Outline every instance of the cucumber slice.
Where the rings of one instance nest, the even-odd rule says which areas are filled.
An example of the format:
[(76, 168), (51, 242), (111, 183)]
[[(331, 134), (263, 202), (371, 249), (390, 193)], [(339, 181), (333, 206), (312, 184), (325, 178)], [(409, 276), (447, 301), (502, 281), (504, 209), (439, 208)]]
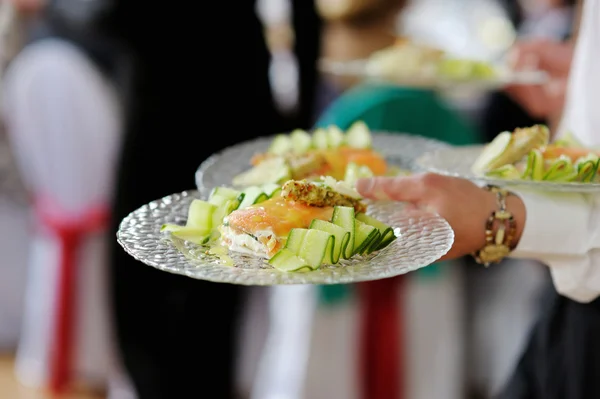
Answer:
[(521, 178), (521, 174), (517, 168), (513, 165), (505, 165), (498, 168), (485, 173), (486, 176), (491, 177), (495, 177), (503, 179), (517, 179)]
[(223, 223), (223, 219), (228, 215), (239, 207), (240, 201), (236, 199), (227, 200), (223, 203), (217, 207), (213, 214), (212, 222), (212, 226), (215, 227), (219, 226)]
[(219, 186), (214, 188), (211, 192), (209, 196), (209, 201), (215, 196), (219, 196), (228, 199), (238, 199), (241, 193), (241, 191), (232, 188), (221, 186)]
[(588, 155), (590, 156), (583, 157), (577, 160), (575, 165), (577, 169), (577, 180), (583, 182), (590, 182), (594, 180), (597, 174), (598, 168), (600, 165), (600, 158), (593, 154)]
[(208, 230), (210, 231), (213, 227), (212, 221), (212, 217), (217, 208), (217, 206), (206, 201), (195, 199), (191, 203), (188, 210), (188, 216), (186, 226), (192, 228)]
[(262, 187), (253, 186), (245, 189), (242, 192), (243, 197), (237, 209), (243, 209), (262, 201), (266, 200), (268, 198), (261, 188)]
[(307, 264), (314, 270), (318, 269), (323, 263), (331, 263), (331, 256), (334, 246), (335, 239), (333, 235), (321, 230), (309, 229), (307, 232), (297, 255), (301, 258), (305, 260)]
[(199, 245), (204, 245), (208, 243), (211, 239), (211, 233), (205, 234), (201, 234), (203, 233), (190, 229), (184, 229), (186, 230), (174, 231), (171, 234), (174, 236), (189, 242)]
[(332, 125), (327, 128), (327, 140), (329, 148), (338, 148), (344, 144), (345, 138), (343, 131), (336, 125)]
[(378, 229), (380, 236), (377, 242), (373, 243), (368, 249), (367, 254), (384, 248), (396, 239), (396, 237), (392, 228), (384, 223), (374, 218), (369, 216), (364, 213), (360, 213), (356, 215), (356, 219), (362, 222), (372, 226)]
[(527, 158), (527, 165), (522, 177), (524, 179), (536, 180), (537, 181), (544, 179), (544, 161), (542, 153), (536, 149), (532, 149)]
[(552, 163), (543, 178), (543, 180), (549, 181), (560, 182), (565, 182), (574, 180), (577, 176), (577, 171), (574, 167), (570, 158), (563, 156), (561, 156)]
[(373, 177), (374, 175), (370, 168), (364, 165), (359, 165), (353, 162), (349, 162), (346, 168), (345, 175), (343, 180), (349, 184), (354, 186), (359, 178)]
[(577, 165), (577, 176), (576, 180), (583, 182), (591, 182), (595, 177), (598, 169), (599, 161), (589, 160), (582, 162)]
[(187, 226), (176, 225), (172, 224), (166, 224), (161, 227), (161, 232), (170, 232), (172, 235), (187, 241), (200, 245), (205, 244), (208, 240), (210, 238), (211, 232), (210, 230), (195, 228), (191, 228)]
[(324, 263), (331, 264), (337, 264), (342, 256), (346, 259), (346, 256), (348, 247), (352, 253), (353, 241), (351, 241), (351, 233), (346, 229), (330, 222), (318, 219), (314, 219), (310, 224), (309, 229), (324, 231), (334, 237), (333, 246), (331, 253), (325, 255), (324, 259)]
[(336, 225), (342, 228), (349, 233), (349, 242), (345, 249), (344, 253), (342, 255), (343, 259), (348, 259), (355, 254), (355, 248), (355, 211), (353, 207), (341, 206), (335, 206), (332, 216), (331, 222)]
[(270, 183), (263, 185), (261, 188), (264, 193), (270, 198), (271, 198), (280, 193), (282, 189), (280, 184)]
[(161, 231), (165, 232), (169, 232), (173, 235), (182, 239), (198, 244), (206, 244), (212, 237), (213, 225), (213, 217), (218, 208), (217, 206), (206, 201), (194, 199), (188, 209), (188, 218), (185, 226), (170, 224), (161, 225)]
[(235, 187), (243, 187), (256, 186), (271, 183), (282, 183), (290, 179), (291, 179), (292, 174), (289, 166), (283, 157), (275, 157), (270, 159), (265, 160), (254, 167), (234, 177), (232, 182)]
[(488, 145), (487, 144), (480, 155), (474, 163), (471, 170), (475, 173), (481, 173), (489, 171), (491, 165), (506, 151), (510, 144), (512, 139), (512, 133), (507, 131), (498, 134)]
[(557, 140), (553, 143), (554, 146), (561, 147), (574, 147), (579, 148), (583, 147), (583, 145), (580, 141), (576, 139), (573, 133), (569, 131), (564, 134), (563, 137)]
[(301, 129), (295, 129), (290, 135), (291, 143), (292, 147), (292, 151), (298, 154), (306, 153), (312, 146), (312, 139), (309, 133)]
[(354, 254), (360, 254), (366, 251), (375, 239), (379, 239), (379, 230), (373, 226), (367, 224), (356, 219), (354, 219), (355, 228), (354, 245)]
[(312, 137), (312, 141), (313, 147), (317, 148), (318, 149), (327, 149), (329, 144), (328, 143), (328, 135), (326, 130), (322, 128), (318, 128), (313, 132)]
[(277, 134), (274, 138), (270, 146), (267, 151), (270, 153), (279, 155), (284, 154), (292, 150), (292, 142), (289, 136), (285, 134)]
[(309, 229), (299, 228), (293, 228), (288, 235), (285, 247), (293, 253), (297, 254), (299, 253), (307, 233)]
[(346, 132), (345, 142), (351, 147), (356, 148), (372, 148), (372, 138), (371, 133), (367, 125), (362, 121), (355, 121), (349, 128)]
[(286, 272), (290, 272), (309, 271), (313, 269), (308, 265), (306, 261), (294, 254), (293, 252), (286, 248), (283, 248), (275, 254), (269, 261), (268, 263), (278, 270)]

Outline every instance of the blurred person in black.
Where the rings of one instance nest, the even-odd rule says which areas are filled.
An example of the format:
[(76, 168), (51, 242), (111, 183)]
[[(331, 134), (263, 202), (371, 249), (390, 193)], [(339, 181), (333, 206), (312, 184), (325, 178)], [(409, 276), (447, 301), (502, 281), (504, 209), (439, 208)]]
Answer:
[[(574, 28), (573, 24), (574, 12), (577, 0), (501, 0), (500, 2), (506, 10), (511, 20), (517, 28), (518, 41), (536, 38), (547, 38), (553, 40), (565, 40), (569, 39)], [(490, 94), (481, 116), (480, 125), (484, 141), (491, 141), (500, 131), (511, 131), (518, 127), (529, 126), (540, 123), (549, 124), (553, 122), (537, 115), (533, 115), (503, 91)]]
[[(311, 123), (319, 39), (320, 22), (311, 0), (294, 0), (292, 9), (295, 34), (295, 51), (299, 61), (300, 91), (298, 111), (293, 118), (283, 118), (276, 110), (270, 88), (268, 73), (270, 56), (263, 35), (263, 28), (255, 11), (255, 1), (226, 2), (218, 1), (203, 2), (194, 13), (176, 3), (135, 0), (116, 1), (104, 20), (105, 27), (128, 47), (132, 55), (132, 72), (127, 125), (118, 176), (118, 184), (114, 207), (114, 231), (123, 217), (148, 202), (176, 192), (195, 188), (194, 174), (200, 163), (213, 153), (241, 141), (298, 127), (308, 128)], [(118, 340), (122, 357), (140, 398), (208, 398), (223, 399), (234, 397), (235, 338), (238, 315), (244, 292), (241, 286), (211, 283), (165, 273), (144, 265), (128, 255), (114, 241), (112, 251), (113, 298)]]

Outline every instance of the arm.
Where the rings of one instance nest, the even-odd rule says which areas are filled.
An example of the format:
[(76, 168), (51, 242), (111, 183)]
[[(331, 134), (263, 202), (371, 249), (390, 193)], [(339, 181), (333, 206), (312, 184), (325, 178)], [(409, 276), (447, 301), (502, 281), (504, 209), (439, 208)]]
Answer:
[(561, 294), (579, 302), (589, 302), (600, 296), (600, 200), (597, 196), (567, 193), (545, 193), (520, 191), (516, 193), (524, 203), (526, 212), (523, 231), (517, 247), (511, 256), (517, 258), (528, 258), (537, 259), (549, 266), (556, 290)]

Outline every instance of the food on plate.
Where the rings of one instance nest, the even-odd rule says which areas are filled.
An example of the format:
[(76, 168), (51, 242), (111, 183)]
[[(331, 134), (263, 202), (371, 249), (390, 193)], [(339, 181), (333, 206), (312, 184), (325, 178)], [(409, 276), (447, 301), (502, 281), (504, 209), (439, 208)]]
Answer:
[(326, 128), (319, 128), (311, 132), (297, 129), (289, 134), (282, 134), (276, 135), (267, 151), (263, 153), (255, 154), (250, 161), (251, 168), (234, 177), (232, 183), (234, 187), (241, 188), (269, 183), (281, 184), (287, 180), (318, 179), (322, 176), (330, 176), (338, 180), (345, 180), (349, 183), (353, 183), (352, 179), (376, 175), (383, 175), (390, 171), (385, 158), (372, 148), (372, 138), (370, 130), (364, 122), (358, 121), (351, 125), (349, 129), (345, 132), (333, 125)]
[(390, 79), (421, 78), (425, 79), (440, 78), (448, 80), (482, 80), (494, 78), (497, 74), (496, 69), (492, 64), (484, 61), (453, 57), (443, 50), (430, 46), (418, 43), (402, 37), (393, 45), (373, 53), (368, 59), (366, 65), (366, 71), (368, 75)]
[(472, 171), (477, 174), (506, 179), (522, 179), (538, 181), (563, 182), (598, 182), (597, 172), (600, 161), (600, 150), (587, 148), (577, 141), (569, 134), (562, 138), (553, 142), (549, 142), (550, 136), (549, 129), (543, 125), (535, 125), (527, 128), (519, 128), (512, 132), (502, 132), (491, 142), (485, 146), (482, 152), (472, 167)]
[(282, 185), (272, 184), (250, 187), (240, 190), (227, 187), (218, 187), (213, 190), (206, 201), (198, 199), (193, 200), (188, 211), (188, 218), (185, 225), (165, 224), (160, 230), (193, 243), (208, 246), (211, 253), (226, 255), (227, 251), (239, 252), (265, 258), (272, 267), (284, 271), (315, 270), (324, 265), (331, 265), (358, 255), (366, 255), (384, 248), (397, 238), (393, 229), (384, 223), (366, 214), (367, 206), (353, 186), (326, 176), (321, 181), (291, 180)]

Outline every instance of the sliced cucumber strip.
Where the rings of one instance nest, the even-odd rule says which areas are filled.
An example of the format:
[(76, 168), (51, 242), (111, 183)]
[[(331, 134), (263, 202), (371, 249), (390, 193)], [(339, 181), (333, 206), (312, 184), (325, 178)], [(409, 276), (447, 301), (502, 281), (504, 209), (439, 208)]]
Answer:
[(508, 148), (512, 139), (512, 133), (507, 131), (498, 134), (489, 144), (487, 144), (480, 155), (474, 163), (471, 170), (476, 173), (482, 173), (503, 165), (494, 165), (494, 163)]
[(298, 154), (306, 153), (312, 146), (312, 140), (311, 135), (307, 132), (301, 129), (295, 129), (290, 135), (291, 143), (292, 147), (292, 151)]
[(318, 128), (313, 132), (312, 137), (312, 141), (313, 147), (314, 147), (318, 149), (327, 149), (328, 147), (328, 135), (326, 130), (322, 128)]
[(346, 167), (345, 175), (343, 180), (349, 184), (354, 186), (359, 178), (373, 177), (374, 175), (370, 168), (365, 165), (359, 165), (351, 161)]
[(187, 221), (186, 226), (192, 228), (208, 230), (210, 231), (213, 228), (212, 219), (213, 214), (217, 208), (217, 206), (206, 201), (195, 199), (191, 202), (188, 212), (188, 217)]
[(285, 247), (293, 253), (297, 254), (299, 253), (307, 233), (309, 229), (299, 228), (293, 228), (290, 232), (287, 238)]
[(268, 183), (282, 183), (290, 179), (291, 179), (292, 174), (289, 166), (283, 157), (275, 157), (273, 158), (264, 160), (254, 167), (234, 177), (232, 182), (235, 187), (243, 187), (256, 186)]
[(255, 204), (262, 198), (266, 197), (266, 195), (261, 188), (256, 186), (252, 186), (247, 188), (242, 191), (242, 199), (239, 205), (238, 209), (243, 209)]
[(188, 218), (185, 226), (170, 224), (166, 224), (160, 227), (162, 232), (169, 232), (173, 235), (182, 239), (198, 244), (205, 244), (213, 238), (212, 232), (214, 224), (213, 219), (215, 212), (220, 208), (206, 201), (194, 199), (188, 209)]
[(549, 181), (560, 182), (558, 181), (564, 182), (574, 180), (577, 176), (577, 171), (574, 167), (570, 158), (562, 156), (557, 159), (551, 164), (543, 178), (543, 180)]
[(349, 235), (349, 242), (344, 251), (342, 255), (343, 259), (348, 259), (355, 254), (355, 248), (355, 211), (353, 207), (341, 206), (335, 206), (332, 216), (331, 222), (336, 225), (344, 229)]
[(538, 181), (544, 179), (544, 161), (542, 153), (537, 149), (532, 149), (527, 158), (527, 165), (522, 177), (522, 178), (527, 179), (534, 180)]
[(559, 147), (574, 147), (579, 148), (583, 147), (583, 145), (580, 141), (575, 138), (574, 134), (570, 131), (564, 134), (563, 137), (555, 141), (554, 141), (553, 145)]
[(582, 163), (578, 165), (577, 177), (576, 180), (583, 182), (589, 182), (593, 180), (597, 172), (598, 163), (590, 160)]
[(329, 148), (338, 148), (344, 144), (345, 138), (344, 133), (337, 125), (332, 125), (327, 128), (327, 140)]
[(268, 263), (276, 269), (287, 272), (309, 271), (313, 269), (308, 265), (306, 261), (294, 254), (293, 252), (286, 248), (283, 248), (278, 252), (270, 259)]
[(199, 245), (203, 245), (208, 243), (211, 239), (211, 233), (206, 234), (202, 234), (202, 232), (191, 229), (184, 229), (186, 230), (175, 231), (171, 232), (172, 235), (179, 238), (193, 243)]
[(241, 193), (241, 191), (232, 188), (221, 186), (219, 186), (214, 188), (211, 192), (209, 196), (209, 200), (213, 198), (215, 196), (219, 196), (228, 199), (238, 199)]
[(367, 125), (362, 121), (355, 121), (349, 128), (346, 132), (345, 139), (346, 144), (351, 147), (356, 148), (372, 148), (372, 138), (371, 133)]
[(330, 222), (325, 221), (323, 220), (315, 219), (310, 223), (309, 229), (313, 229), (323, 231), (333, 236), (334, 237), (333, 246), (331, 253), (325, 254), (324, 263), (329, 264), (337, 264), (342, 256), (346, 258), (347, 249), (350, 248), (350, 254), (353, 246), (353, 240), (351, 243), (351, 233), (346, 229)]
[(281, 155), (291, 151), (292, 149), (292, 143), (290, 137), (286, 134), (277, 134), (274, 138), (268, 150), (269, 153)]
[(593, 181), (596, 176), (600, 163), (600, 159), (596, 158), (597, 159), (582, 159), (577, 162), (577, 180), (583, 182), (589, 182)]
[(210, 230), (195, 228), (191, 228), (187, 226), (183, 226), (171, 224), (166, 224), (161, 227), (161, 232), (170, 232), (174, 236), (193, 243), (201, 245), (206, 243), (210, 237), (211, 233)]
[(363, 213), (356, 214), (356, 219), (362, 222), (370, 225), (378, 229), (380, 236), (378, 242), (370, 246), (367, 253), (370, 253), (374, 251), (379, 250), (384, 248), (396, 239), (396, 237), (392, 228), (384, 223), (374, 218)]
[(314, 270), (318, 269), (325, 261), (323, 260), (331, 262), (331, 256), (334, 246), (335, 237), (334, 236), (324, 231), (319, 230), (309, 229), (305, 236), (302, 244), (297, 255), (301, 258), (305, 260), (308, 265)]
[(223, 223), (223, 219), (228, 215), (239, 207), (240, 203), (237, 199), (230, 199), (232, 200), (227, 200), (223, 203), (217, 207), (213, 214), (212, 223), (213, 229), (219, 226)]
[(355, 219), (354, 222), (355, 226), (354, 247), (354, 254), (360, 254), (367, 251), (370, 246), (374, 240), (379, 238), (379, 230), (375, 227)]
[(495, 177), (503, 179), (517, 179), (521, 178), (521, 174), (517, 168), (513, 165), (505, 165), (498, 168), (485, 173), (486, 176), (491, 177)]
[(271, 198), (280, 193), (282, 189), (280, 184), (270, 183), (263, 185), (261, 188), (264, 193), (270, 198)]

